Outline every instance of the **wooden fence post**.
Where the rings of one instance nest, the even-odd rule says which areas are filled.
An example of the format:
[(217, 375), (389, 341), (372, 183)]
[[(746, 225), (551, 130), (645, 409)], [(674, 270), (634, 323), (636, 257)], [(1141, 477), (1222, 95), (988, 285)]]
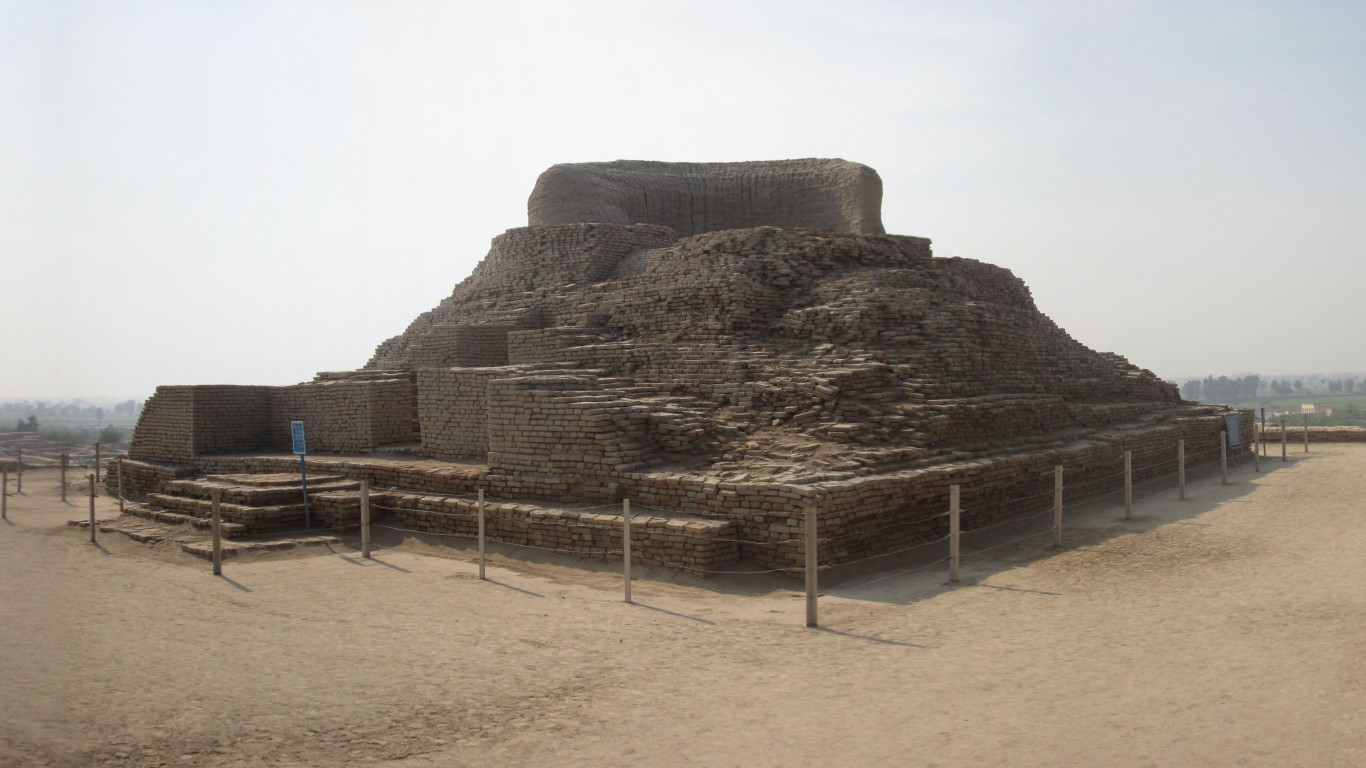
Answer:
[(1185, 459), (1184, 438), (1178, 441), (1178, 471), (1179, 499), (1184, 500), (1187, 498), (1186, 493), (1185, 470)]
[(1308, 415), (1306, 412), (1303, 416), (1303, 444), (1305, 453), (1309, 453), (1309, 434)]
[(94, 479), (97, 484), (100, 480), (100, 464), (101, 446), (99, 442), (94, 443), (95, 450), (94, 467)]
[(8, 469), (6, 464), (0, 471), (0, 519), (7, 519), (8, 480)]
[(630, 500), (624, 499), (622, 508), (623, 530), (623, 564), (624, 586), (624, 599), (627, 604), (632, 603), (631, 584), (631, 523)]
[(1228, 470), (1227, 457), (1228, 435), (1226, 431), (1220, 433), (1220, 451), (1221, 473), (1221, 481), (1223, 485), (1228, 485)]
[(1063, 536), (1062, 532), (1063, 520), (1063, 473), (1064, 469), (1062, 465), (1056, 465), (1054, 475), (1054, 519), (1053, 523), (1054, 545), (1058, 547), (1063, 547)]
[(807, 506), (805, 514), (805, 575), (806, 597), (806, 627), (818, 627), (818, 546), (816, 505), (812, 503)]
[(17, 466), (16, 489), (16, 495), (22, 494), (23, 462), (23, 448), (17, 448)]
[(1132, 450), (1126, 450), (1124, 460), (1125, 490), (1125, 506), (1126, 510), (1125, 519), (1132, 519), (1133, 515), (1133, 485), (1132, 462)]
[(1262, 438), (1262, 433), (1260, 425), (1254, 425), (1255, 436), (1254, 449), (1253, 453), (1254, 457), (1254, 465), (1256, 473), (1261, 471), (1260, 462), (1261, 457), (1264, 450), (1264, 444)]
[(1284, 417), (1280, 419), (1282, 451), (1282, 458), (1283, 462), (1288, 462), (1287, 450), (1288, 438), (1286, 428), (1286, 421)]
[(960, 485), (954, 484), (950, 486), (949, 545), (950, 583), (960, 583), (960, 539), (961, 535), (960, 506)]
[(87, 475), (89, 489), (88, 494), (89, 517), (90, 539), (91, 543), (96, 543), (96, 522), (95, 499), (95, 480), (93, 475)]
[(479, 580), (486, 580), (486, 516), (485, 491), (481, 487), (478, 491), (478, 544)]
[(61, 501), (65, 502), (67, 494), (67, 472), (69, 461), (69, 453), (62, 453), (60, 461), (60, 486)]
[(123, 487), (123, 457), (117, 458), (117, 491), (120, 516), (125, 514), (125, 503)]
[(212, 537), (212, 565), (213, 573), (216, 577), (222, 574), (222, 552), (220, 507), (221, 489), (216, 487), (211, 489), (211, 515)]
[(368, 478), (361, 479), (360, 498), (361, 534), (362, 557), (367, 559), (371, 558), (371, 524), (370, 487)]

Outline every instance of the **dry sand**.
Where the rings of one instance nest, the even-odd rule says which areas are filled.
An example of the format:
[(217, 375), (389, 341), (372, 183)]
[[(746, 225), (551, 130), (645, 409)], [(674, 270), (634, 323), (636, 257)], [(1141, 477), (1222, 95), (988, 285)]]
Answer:
[(821, 603), (823, 629), (806, 629), (797, 582), (735, 577), (698, 587), (671, 576), (639, 580), (634, 607), (621, 602), (619, 580), (606, 572), (503, 559), (481, 584), (467, 550), (406, 545), (365, 561), (349, 550), (226, 562), (224, 579), (212, 577), (204, 561), (107, 534), (94, 546), (64, 521), (83, 514), (85, 499), (57, 502), (55, 471), (27, 472), (24, 496), (10, 498), (10, 523), (0, 523), (0, 765), (333, 765), (382, 761), (390, 765), (915, 766), (1366, 766), (1366, 515), (1361, 494), (1366, 446), (1322, 445), (1307, 459), (1238, 470), (1230, 487), (1202, 477), (1184, 503), (1165, 490), (1140, 500), (1137, 520), (1125, 523), (1113, 504), (1074, 514), (1063, 551), (1038, 538), (966, 561), (966, 585), (948, 588), (941, 568), (904, 575), (867, 572), (830, 586)]

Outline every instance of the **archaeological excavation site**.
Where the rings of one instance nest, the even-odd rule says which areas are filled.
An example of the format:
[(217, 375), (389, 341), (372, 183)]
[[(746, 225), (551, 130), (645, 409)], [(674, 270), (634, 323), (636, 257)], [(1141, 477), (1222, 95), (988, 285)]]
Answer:
[[(409, 532), (473, 535), (475, 493), (485, 493), (490, 540), (609, 560), (622, 549), (621, 501), (630, 499), (635, 562), (702, 574), (747, 566), (801, 572), (803, 516), (813, 508), (820, 525), (819, 561), (839, 566), (943, 537), (950, 484), (961, 485), (964, 528), (983, 527), (1028, 511), (1054, 491), (1054, 466), (1064, 466), (1068, 504), (1119, 489), (1125, 452), (1132, 452), (1136, 481), (1176, 472), (1178, 439), (1195, 451), (1216, 447), (1229, 424), (1224, 409), (1183, 402), (1174, 387), (1116, 354), (1096, 352), (1075, 341), (1036, 307), (1027, 286), (1009, 271), (977, 260), (934, 257), (929, 239), (883, 232), (881, 179), (871, 167), (834, 158), (742, 163), (605, 162), (554, 166), (540, 176), (528, 201), (528, 224), (494, 237), (486, 258), (442, 301), (387, 341), (359, 369), (318, 373), (312, 381), (288, 386), (160, 386), (146, 403), (121, 472), (124, 494), (137, 514), (200, 525), (217, 488), (230, 537), (303, 529), (299, 459), (291, 451), (291, 421), (307, 425), (310, 522), (314, 528), (347, 528), (360, 520), (359, 482), (368, 479), (376, 519)], [(1249, 444), (1253, 420), (1244, 416), (1230, 443)]]

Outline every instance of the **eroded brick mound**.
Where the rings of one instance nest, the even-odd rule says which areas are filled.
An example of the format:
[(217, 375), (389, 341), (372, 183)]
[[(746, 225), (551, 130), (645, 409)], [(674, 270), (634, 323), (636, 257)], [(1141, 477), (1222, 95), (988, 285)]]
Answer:
[(681, 236), (730, 229), (764, 226), (825, 229), (837, 232), (871, 234), (884, 232), (880, 217), (882, 183), (876, 172), (869, 166), (837, 159), (805, 159), (795, 160), (725, 163), (676, 163), (620, 160), (612, 162), (554, 165), (540, 176), (528, 201), (528, 224), (533, 227), (575, 223), (654, 224), (669, 227)]
[[(287, 387), (160, 387), (142, 411), (125, 480), (138, 493), (158, 493), (187, 472), (285, 472), (297, 465), (293, 456), (266, 455), (290, 448), (289, 422), (306, 422), (310, 451), (346, 454), (318, 467), (374, 486), (453, 497), (484, 491), (493, 499), (609, 503), (630, 499), (665, 515), (642, 546), (665, 563), (696, 570), (738, 556), (772, 568), (801, 567), (796, 535), (811, 508), (821, 519), (820, 562), (847, 562), (940, 538), (951, 484), (965, 488), (967, 529), (1035, 509), (1052, 495), (1055, 467), (1065, 467), (1068, 503), (1116, 488), (1127, 454), (1140, 481), (1176, 472), (1176, 441), (1184, 441), (1194, 461), (1213, 461), (1225, 428), (1250, 441), (1250, 411), (1239, 424), (1218, 408), (1182, 403), (1175, 388), (1116, 355), (1089, 350), (1039, 312), (1026, 285), (1005, 269), (972, 260), (934, 258), (927, 239), (882, 234), (878, 177), (867, 167), (836, 160), (722, 164), (614, 163), (554, 167), (544, 174), (529, 202), (531, 224), (496, 237), (487, 257), (445, 300), (380, 346), (364, 370), (319, 373), (314, 382)], [(509, 504), (509, 541), (547, 542), (580, 552), (611, 552), (617, 524), (607, 521), (596, 544), (559, 524), (562, 512)], [(435, 512), (461, 501), (449, 497), (417, 503), (400, 521), (420, 530), (456, 533)]]
[[(1097, 353), (1080, 344), (1038, 311), (1025, 284), (1007, 270), (970, 259), (935, 259), (925, 238), (760, 228), (714, 232), (670, 242), (660, 226), (582, 225), (514, 229), (496, 239), (489, 257), (446, 301), (379, 348), (371, 368), (458, 368), (419, 379), (419, 417), (424, 425), (444, 424), (457, 409), (489, 414), (475, 428), (494, 442), (460, 436), (460, 448), (427, 425), (422, 437), (436, 455), (473, 458), (488, 452), (490, 465), (510, 471), (604, 478), (652, 467), (681, 466), (749, 477), (845, 477), (912, 466), (964, 451), (1044, 450), (1105, 426), (1155, 419), (1179, 401), (1176, 389), (1115, 355)], [(467, 338), (476, 327), (508, 340), (496, 353), (475, 361)]]

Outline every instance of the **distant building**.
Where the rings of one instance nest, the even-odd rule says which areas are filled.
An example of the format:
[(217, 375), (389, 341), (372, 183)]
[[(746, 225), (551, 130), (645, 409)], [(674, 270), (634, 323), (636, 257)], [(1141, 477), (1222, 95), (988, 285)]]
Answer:
[(1310, 414), (1326, 416), (1333, 416), (1333, 407), (1323, 404), (1301, 404), (1301, 414)]

